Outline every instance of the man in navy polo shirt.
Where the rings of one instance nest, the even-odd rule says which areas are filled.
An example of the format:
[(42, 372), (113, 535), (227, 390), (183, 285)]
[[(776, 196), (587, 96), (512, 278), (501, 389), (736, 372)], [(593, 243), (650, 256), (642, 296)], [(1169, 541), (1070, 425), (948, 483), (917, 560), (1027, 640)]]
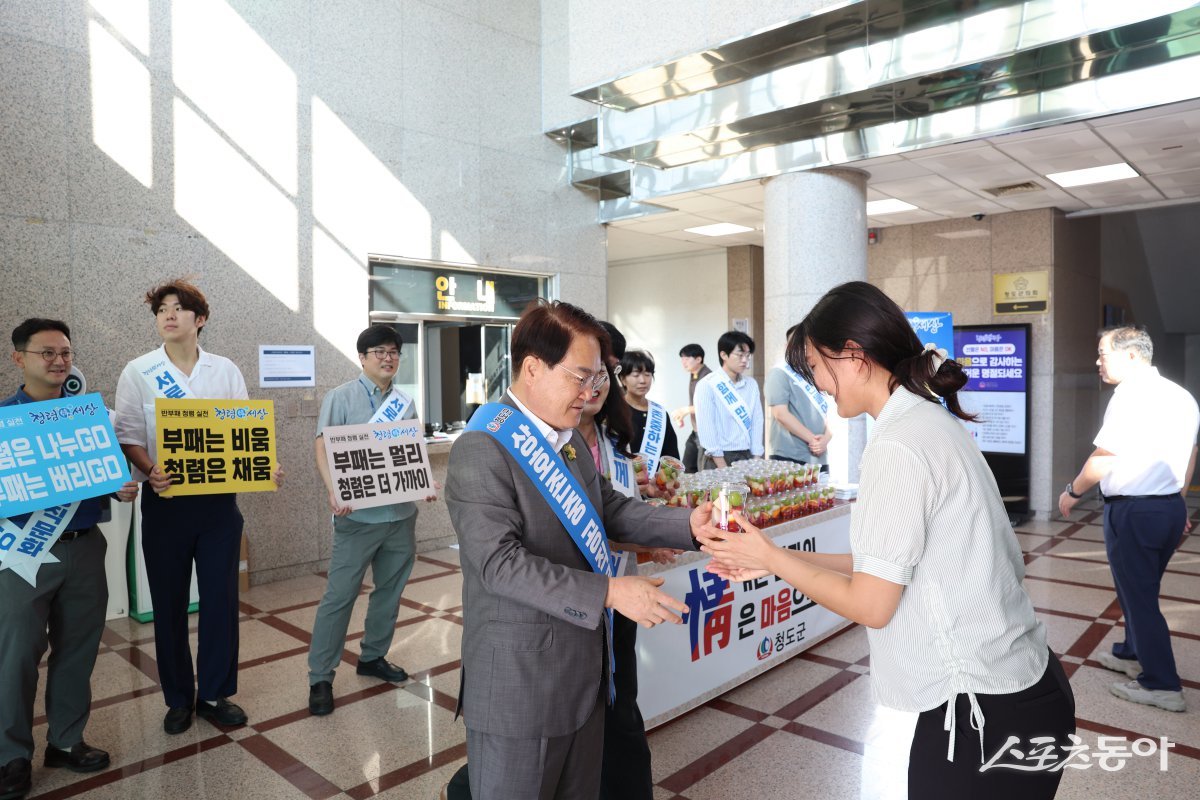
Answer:
[[(108, 753), (85, 743), (83, 735), (90, 709), (90, 681), (105, 621), (108, 595), (104, 564), (107, 541), (97, 527), (102, 511), (101, 498), (83, 500), (50, 552), (58, 561), (41, 564), (34, 587), (10, 570), (0, 571), (0, 671), (5, 678), (0, 697), (0, 799), (21, 798), (31, 789), (32, 731), (39, 662), (49, 646), (46, 699), (48, 745), (44, 759), (45, 767), (64, 767), (78, 773), (105, 769), (110, 762)], [(24, 321), (12, 333), (14, 363), (23, 370), (24, 382), (16, 393), (0, 402), (4, 406), (60, 399), (74, 359), (68, 326), (61, 321), (35, 318)], [(116, 495), (122, 502), (133, 501), (138, 485), (130, 480)], [(29, 515), (13, 516), (12, 523), (23, 526)]]

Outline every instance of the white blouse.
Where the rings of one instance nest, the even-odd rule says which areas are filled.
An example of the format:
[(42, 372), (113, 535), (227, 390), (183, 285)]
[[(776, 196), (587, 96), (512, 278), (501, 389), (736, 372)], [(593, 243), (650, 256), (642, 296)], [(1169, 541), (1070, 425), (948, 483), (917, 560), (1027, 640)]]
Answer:
[(906, 587), (893, 618), (882, 629), (868, 629), (872, 681), (876, 698), (884, 706), (911, 712), (927, 711), (949, 701), (946, 724), (953, 740), (955, 697), (964, 692), (971, 699), (972, 726), (982, 731), (983, 721), (974, 694), (1011, 694), (1037, 683), (1047, 666), (1048, 654), (1045, 631), (1023, 586), (1023, 558), (990, 468), (968, 431), (945, 408), (898, 387), (880, 413), (863, 456), (858, 499), (851, 513), (851, 546), (854, 569)]
[[(142, 446), (147, 449), (150, 459), (157, 463), (156, 436), (155, 392), (139, 373), (132, 361), (127, 364), (118, 380), (115, 401), (115, 432), (120, 443)], [(227, 358), (207, 352), (198, 347), (199, 358), (187, 382), (196, 398), (241, 400), (248, 398), (246, 383), (239, 368)], [(143, 481), (148, 477), (134, 466), (132, 470), (134, 480)], [(165, 346), (161, 346), (156, 352), (166, 358)]]

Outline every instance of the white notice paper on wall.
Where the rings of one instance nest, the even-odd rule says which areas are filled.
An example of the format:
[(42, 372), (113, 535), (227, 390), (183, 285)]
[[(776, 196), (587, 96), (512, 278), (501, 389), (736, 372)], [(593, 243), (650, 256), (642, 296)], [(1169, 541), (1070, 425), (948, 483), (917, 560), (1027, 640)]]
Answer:
[(259, 388), (315, 387), (315, 345), (259, 345)]

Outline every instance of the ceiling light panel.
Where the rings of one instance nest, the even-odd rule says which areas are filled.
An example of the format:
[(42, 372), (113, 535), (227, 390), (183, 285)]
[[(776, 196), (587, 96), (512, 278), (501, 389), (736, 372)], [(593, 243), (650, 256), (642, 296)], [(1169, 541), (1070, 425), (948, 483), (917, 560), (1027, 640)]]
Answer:
[(1113, 164), (1055, 173), (1048, 173), (1046, 177), (1060, 186), (1067, 188), (1090, 185), (1139, 177), (1138, 173), (1128, 164), (1123, 162)]

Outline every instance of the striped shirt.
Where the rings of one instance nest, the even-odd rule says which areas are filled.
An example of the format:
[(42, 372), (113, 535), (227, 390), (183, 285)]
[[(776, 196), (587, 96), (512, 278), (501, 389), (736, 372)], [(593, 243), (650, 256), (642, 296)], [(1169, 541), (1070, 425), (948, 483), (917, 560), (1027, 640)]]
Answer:
[[(709, 456), (723, 456), (726, 451), (750, 451), (753, 456), (760, 457), (764, 454), (763, 409), (758, 384), (753, 378), (744, 375), (735, 384), (723, 370), (717, 370), (700, 380), (694, 394), (697, 422), (697, 432), (701, 446)], [(730, 413), (716, 386), (720, 380), (726, 380), (741, 399), (750, 415), (751, 423), (750, 431)]]
[(893, 618), (882, 629), (868, 629), (873, 687), (878, 703), (913, 713), (933, 709), (964, 692), (974, 701), (974, 693), (1009, 694), (1036, 684), (1046, 668), (1048, 656), (1045, 631), (1023, 586), (1024, 562), (992, 473), (967, 429), (943, 408), (902, 388), (897, 388), (880, 413), (863, 456), (858, 499), (851, 516), (852, 568), (906, 587)]

